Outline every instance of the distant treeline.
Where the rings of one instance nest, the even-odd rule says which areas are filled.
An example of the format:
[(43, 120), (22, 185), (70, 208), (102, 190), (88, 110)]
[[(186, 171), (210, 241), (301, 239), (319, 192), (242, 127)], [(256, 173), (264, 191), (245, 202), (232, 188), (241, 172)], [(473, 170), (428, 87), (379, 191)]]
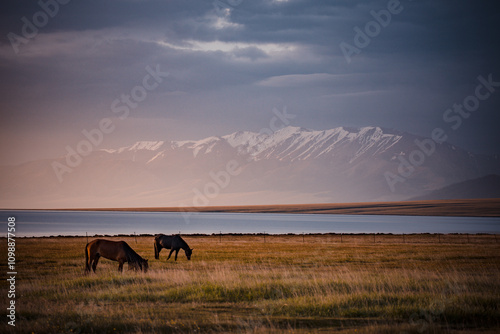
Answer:
[[(482, 235), (487, 236), (495, 236), (495, 233), (336, 233), (332, 232), (326, 233), (278, 233), (280, 234), (266, 233), (262, 232), (263, 233), (186, 233), (182, 233), (179, 235), (190, 237), (239, 236), (269, 236), (273, 237), (296, 236), (308, 236), (312, 237), (315, 236), (319, 237), (324, 236), (388, 236), (436, 236), (440, 235), (445, 236), (447, 235), (452, 236), (462, 236), (473, 235), (478, 236)], [(80, 238), (84, 237), (93, 238), (103, 238), (107, 237), (111, 238), (122, 237), (154, 237), (156, 234), (118, 234), (114, 235), (104, 234), (95, 234), (93, 235), (63, 235), (41, 236), (20, 236), (16, 238)], [(0, 238), (5, 238), (4, 236), (0, 236)]]

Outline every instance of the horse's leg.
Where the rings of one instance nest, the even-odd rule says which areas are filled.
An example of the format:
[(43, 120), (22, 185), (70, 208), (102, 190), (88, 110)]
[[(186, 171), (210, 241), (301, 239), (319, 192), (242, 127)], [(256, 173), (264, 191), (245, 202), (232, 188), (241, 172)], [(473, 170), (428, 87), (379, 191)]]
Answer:
[(175, 257), (175, 261), (177, 261), (178, 253), (179, 253), (179, 249), (176, 249)]
[(171, 249), (171, 250), (167, 258), (167, 260), (170, 258), (174, 250), (175, 249)]
[(92, 267), (94, 274), (96, 270), (96, 269), (100, 256), (99, 254), (96, 254), (94, 259), (93, 262)]
[(85, 272), (88, 273), (91, 271), (91, 259), (86, 259), (86, 263)]
[(119, 265), (118, 270), (119, 272), (123, 272), (123, 266), (124, 262), (120, 261), (119, 260)]
[(154, 246), (155, 254), (155, 259), (159, 259), (159, 255), (162, 248), (161, 244), (160, 246), (156, 241)]

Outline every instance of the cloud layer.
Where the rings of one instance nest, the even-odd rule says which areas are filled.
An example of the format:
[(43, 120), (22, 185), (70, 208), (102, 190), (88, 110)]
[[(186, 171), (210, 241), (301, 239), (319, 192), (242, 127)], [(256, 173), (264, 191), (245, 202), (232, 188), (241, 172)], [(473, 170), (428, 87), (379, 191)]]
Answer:
[[(297, 116), (294, 125), (322, 129), (343, 125), (352, 126), (376, 125), (426, 135), (435, 127), (443, 126), (442, 113), (474, 92), (478, 76), (492, 74), (495, 81), (500, 81), (499, 15), (493, 2), (454, 1), (299, 1), (244, 0), (188, 1), (133, 0), (71, 1), (2, 1), (0, 13), (0, 93), (2, 160), (9, 163), (62, 155), (65, 147), (81, 140), (83, 130), (95, 127), (103, 117), (113, 118), (112, 102), (141, 83), (148, 67), (160, 66), (170, 76), (143, 100), (101, 145), (108, 147), (141, 139), (199, 138), (242, 130), (258, 130), (268, 124), (273, 108), (286, 108)], [(471, 150), (488, 153), (498, 153), (500, 95), (497, 91), (458, 130), (451, 133), (449, 140)], [(366, 32), (367, 25), (391, 6), (398, 6), (399, 11), (371, 37), (368, 46), (361, 48), (348, 63), (340, 46), (342, 42), (356, 46), (356, 27)]]

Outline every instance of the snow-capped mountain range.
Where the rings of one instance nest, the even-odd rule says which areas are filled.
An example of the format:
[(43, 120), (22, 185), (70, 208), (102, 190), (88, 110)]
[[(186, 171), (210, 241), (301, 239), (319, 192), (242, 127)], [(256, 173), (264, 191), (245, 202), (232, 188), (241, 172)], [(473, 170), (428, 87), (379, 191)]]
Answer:
[[(84, 158), (81, 164), (64, 173), (60, 183), (54, 172), (54, 162), (64, 165), (66, 156), (53, 160), (41, 160), (13, 167), (1, 167), (3, 174), (2, 187), (8, 196), (0, 197), (2, 207), (34, 208), (67, 207), (132, 207), (214, 205), (225, 205), (342, 202), (392, 200), (404, 200), (458, 182), (500, 172), (499, 157), (473, 154), (447, 143), (440, 144), (434, 143), (433, 150), (415, 155), (416, 151), (423, 150), (415, 143), (431, 140), (400, 132), (373, 127), (354, 129), (343, 127), (320, 131), (294, 127), (286, 127), (275, 132), (257, 132), (242, 131), (219, 137), (215, 136), (199, 140), (179, 141), (143, 141), (119, 148), (100, 148)], [(402, 161), (410, 162), (414, 155), (424, 159), (413, 165), (404, 165)]]
[(194, 159), (199, 154), (209, 154), (221, 146), (228, 144), (237, 151), (237, 155), (247, 155), (249, 160), (257, 161), (267, 159), (277, 159), (283, 161), (289, 161), (313, 159), (324, 157), (331, 157), (349, 145), (358, 147), (356, 151), (352, 157), (350, 163), (364, 154), (376, 155), (384, 152), (397, 143), (403, 137), (400, 135), (384, 133), (380, 127), (365, 127), (355, 131), (341, 127), (329, 130), (318, 131), (295, 127), (287, 127), (270, 134), (245, 131), (237, 132), (220, 137), (210, 137), (196, 141), (140, 141), (130, 146), (117, 149), (103, 149), (106, 153), (117, 154), (125, 152), (150, 151), (157, 153), (148, 163), (158, 158), (164, 157), (164, 153), (169, 150), (192, 150)]

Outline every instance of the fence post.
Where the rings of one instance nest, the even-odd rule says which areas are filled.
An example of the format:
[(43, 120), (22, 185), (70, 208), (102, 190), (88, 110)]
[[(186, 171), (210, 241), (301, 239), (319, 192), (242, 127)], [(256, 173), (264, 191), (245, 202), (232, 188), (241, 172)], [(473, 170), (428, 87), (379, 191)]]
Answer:
[(403, 243), (405, 243), (405, 234), (403, 232)]
[(342, 233), (340, 234), (341, 244), (343, 242), (342, 237)]
[(86, 235), (87, 245), (88, 243), (88, 233), (86, 231)]
[(135, 242), (137, 245), (137, 240), (136, 233), (134, 230), (134, 234)]

